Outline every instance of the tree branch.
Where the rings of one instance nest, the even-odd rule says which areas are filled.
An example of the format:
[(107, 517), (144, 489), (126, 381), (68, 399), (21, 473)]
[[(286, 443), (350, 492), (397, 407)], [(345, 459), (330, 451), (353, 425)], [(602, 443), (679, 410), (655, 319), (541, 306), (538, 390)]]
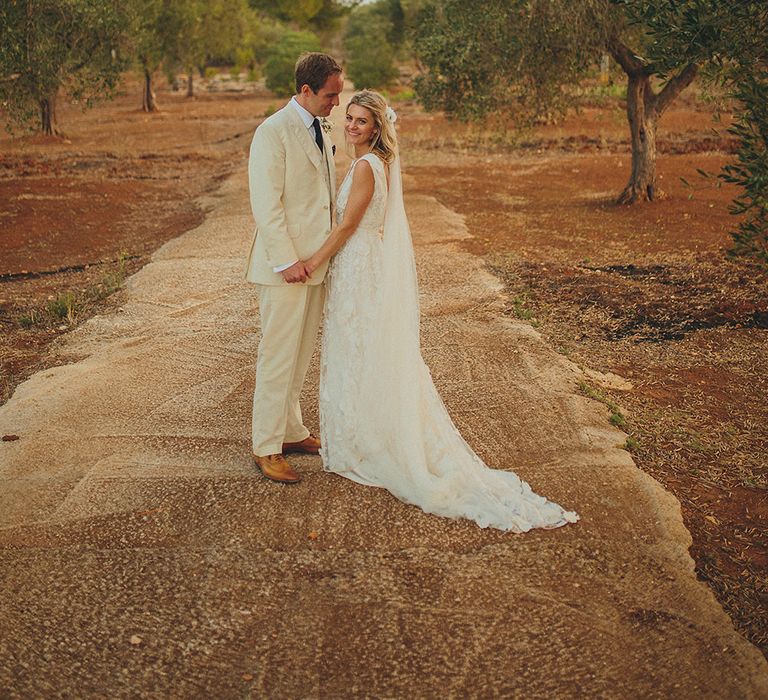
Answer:
[(101, 40), (97, 39), (92, 45), (90, 49), (85, 52), (83, 60), (72, 66), (67, 69), (71, 73), (75, 73), (79, 71), (87, 65), (92, 59), (93, 55), (97, 49), (101, 44)]
[(662, 91), (655, 95), (651, 105), (657, 117), (661, 116), (675, 98), (686, 88), (692, 83), (698, 73), (699, 67), (696, 63), (692, 63), (687, 65), (683, 71), (668, 81)]
[(638, 76), (649, 73), (647, 65), (640, 60), (631, 49), (624, 44), (618, 37), (613, 36), (608, 38), (606, 42), (606, 49), (627, 74)]

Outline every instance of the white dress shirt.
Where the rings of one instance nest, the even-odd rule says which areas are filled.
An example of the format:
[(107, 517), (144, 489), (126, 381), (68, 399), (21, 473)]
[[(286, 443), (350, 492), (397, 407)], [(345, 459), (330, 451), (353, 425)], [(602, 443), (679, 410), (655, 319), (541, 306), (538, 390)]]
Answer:
[[(295, 96), (291, 100), (290, 104), (294, 107), (312, 136), (313, 142), (315, 139), (315, 131), (313, 127), (315, 116), (313, 115), (299, 104)], [(272, 268), (275, 273), (279, 273), (287, 269), (299, 261), (297, 260), (287, 264)]]

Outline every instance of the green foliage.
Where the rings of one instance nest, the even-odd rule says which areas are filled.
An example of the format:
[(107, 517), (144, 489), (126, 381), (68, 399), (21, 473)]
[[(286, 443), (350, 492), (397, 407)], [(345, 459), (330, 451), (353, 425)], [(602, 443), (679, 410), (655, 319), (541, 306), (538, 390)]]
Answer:
[(251, 6), (262, 12), (270, 15), (275, 18), (285, 22), (293, 22), (305, 26), (323, 9), (323, 0), (251, 0)]
[(122, 251), (117, 259), (115, 267), (104, 274), (95, 288), (91, 290), (90, 296), (95, 300), (100, 300), (114, 293), (121, 287), (125, 280), (127, 274), (126, 263), (129, 258), (134, 258), (137, 256), (129, 256), (127, 252)]
[(403, 102), (412, 101), (416, 99), (416, 95), (413, 89), (409, 88), (403, 88), (394, 93), (385, 93), (385, 97), (387, 97), (388, 102)]
[(768, 72), (764, 71), (758, 75), (742, 75), (733, 95), (740, 101), (742, 109), (729, 131), (739, 139), (739, 147), (736, 162), (725, 166), (720, 176), (724, 181), (738, 185), (742, 190), (729, 209), (732, 214), (744, 216), (733, 236), (734, 244), (731, 254), (752, 256), (768, 265)]
[(618, 405), (602, 392), (585, 382), (580, 380), (578, 387), (580, 393), (589, 398), (600, 402), (607, 406), (610, 412), (609, 422), (616, 427), (620, 428), (624, 428), (627, 422), (625, 417), (619, 408)]
[(583, 87), (577, 87), (574, 92), (585, 101), (603, 103), (610, 101), (615, 101), (617, 99), (626, 100), (627, 96), (627, 83), (617, 82), (604, 85), (590, 85)]
[(516, 296), (511, 300), (513, 313), (517, 319), (529, 321), (533, 319), (535, 314), (533, 310), (528, 306), (529, 300), (529, 296), (527, 292), (522, 292), (520, 295)]
[(413, 41), (415, 52), (426, 70), (414, 81), (417, 94), (427, 110), (443, 109), (448, 115), (464, 120), (479, 119), (495, 109), (504, 109), (508, 92), (506, 71), (499, 72), (503, 67), (504, 58), (497, 51), (502, 46), (506, 46), (505, 55), (511, 56), (520, 51), (514, 34), (505, 32), (505, 23), (498, 22), (503, 3), (492, 0), (487, 7), (487, 12), (476, 11), (469, 3), (453, 0), (442, 2), (428, 2), (420, 11), (413, 26)]
[(717, 74), (721, 74), (729, 59), (748, 54), (754, 58), (765, 51), (764, 37), (760, 36), (765, 29), (766, 17), (768, 10), (764, 2), (743, 1), (727, 3), (718, 0), (612, 0), (613, 4), (620, 7), (632, 23), (643, 27), (648, 40), (644, 54), (646, 60), (653, 63), (654, 71), (661, 75), (669, 74), (677, 66), (684, 63), (710, 64)]
[(618, 410), (612, 412), (609, 418), (610, 423), (616, 427), (623, 428), (626, 424), (626, 419), (622, 413)]
[(131, 55), (142, 68), (152, 72), (157, 69), (163, 58), (162, 28), (160, 20), (163, 5), (162, 0), (130, 0), (127, 4), (130, 22), (129, 49)]
[(287, 28), (275, 19), (259, 17), (251, 24), (251, 28), (245, 44), (247, 50), (251, 55), (254, 62), (263, 65), (267, 59), (269, 51), (274, 44), (277, 43), (287, 30)]
[(564, 113), (574, 100), (564, 87), (575, 84), (578, 78), (599, 56), (606, 28), (616, 22), (613, 11), (603, 8), (603, 16), (597, 16), (597, 7), (605, 3), (586, 1), (571, 3), (560, 0), (549, 2), (529, 2), (525, 0), (492, 0), (482, 3), (470, 3), (463, 0), (426, 0), (413, 21), (412, 39), (415, 53), (426, 70), (416, 80), (416, 91), (427, 109), (443, 109), (449, 115), (463, 120), (482, 119), (495, 112), (502, 112), (523, 122), (530, 122), (538, 117)]
[(41, 320), (41, 316), (38, 311), (33, 309), (29, 313), (23, 314), (18, 318), (18, 322), (21, 327), (26, 329), (30, 328)]
[(153, 72), (163, 63), (170, 76), (177, 70), (190, 71), (193, 67), (205, 68), (208, 64), (246, 66), (253, 65), (255, 38), (260, 24), (258, 16), (249, 6), (247, 0), (176, 0), (169, 2), (162, 0), (130, 0), (127, 4), (131, 13), (131, 52), (141, 67)]
[(398, 40), (402, 41), (402, 9), (396, 0), (379, 0), (375, 3), (360, 6), (352, 12), (344, 38), (344, 49), (347, 61), (347, 69), (348, 75), (357, 89), (368, 88), (383, 88), (390, 84), (398, 75), (394, 63)]
[(194, 67), (203, 65), (206, 55), (206, 39), (205, 12), (207, 3), (202, 0), (175, 0), (164, 3), (159, 20), (160, 38), (166, 70), (175, 68), (191, 72)]
[(254, 60), (253, 51), (254, 35), (257, 31), (258, 18), (248, 5), (247, 0), (174, 0), (170, 2), (159, 0), (131, 0), (134, 6), (137, 41), (137, 54), (141, 62), (149, 64), (150, 70), (155, 70), (162, 60), (166, 72), (170, 75), (179, 70), (190, 73), (197, 67), (203, 74), (207, 65), (251, 65)]
[(41, 101), (48, 100), (55, 104), (55, 98), (61, 89), (85, 107), (91, 106), (97, 99), (112, 96), (126, 62), (123, 50), (127, 17), (123, 4), (105, 0), (4, 0), (0, 5), (0, 103), (11, 130), (14, 126), (29, 127), (40, 113)]
[(264, 72), (266, 80), (266, 87), (280, 97), (287, 97), (295, 94), (295, 83), (294, 72), (297, 59), (304, 52), (320, 51), (321, 47), (317, 36), (310, 32), (304, 31), (287, 31), (281, 37), (268, 51)]
[(336, 28), (340, 20), (356, 2), (356, 0), (250, 0), (250, 6), (261, 13), (279, 21), (318, 31), (328, 31)]
[[(205, 61), (218, 65), (235, 63), (240, 51), (247, 50), (258, 21), (256, 14), (250, 9), (246, 0), (212, 0), (204, 3), (202, 19), (204, 44)], [(246, 62), (238, 62), (238, 65), (246, 65)], [(242, 60), (242, 55), (238, 57)]]
[(640, 443), (638, 439), (632, 436), (628, 436), (622, 448), (630, 452), (637, 452), (640, 448)]
[(61, 320), (66, 319), (73, 323), (75, 316), (75, 295), (71, 292), (67, 291), (60, 294), (54, 299), (50, 300), (47, 307), (50, 315), (57, 319)]
[(118, 258), (104, 273), (99, 280), (77, 293), (66, 291), (58, 293), (56, 297), (50, 299), (44, 309), (32, 309), (18, 317), (18, 325), (27, 330), (34, 326), (43, 326), (60, 325), (62, 321), (66, 321), (71, 326), (76, 324), (78, 320), (89, 315), (94, 310), (94, 305), (113, 294), (121, 288), (127, 276), (127, 261), (139, 257), (122, 251)]

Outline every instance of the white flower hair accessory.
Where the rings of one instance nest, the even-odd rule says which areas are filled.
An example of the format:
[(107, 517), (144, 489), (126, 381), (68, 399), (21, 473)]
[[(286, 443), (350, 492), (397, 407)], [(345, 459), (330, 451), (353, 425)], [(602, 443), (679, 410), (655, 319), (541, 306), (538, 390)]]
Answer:
[(394, 124), (397, 120), (397, 115), (395, 111), (389, 106), (387, 106), (386, 111), (386, 117), (388, 121), (392, 124)]

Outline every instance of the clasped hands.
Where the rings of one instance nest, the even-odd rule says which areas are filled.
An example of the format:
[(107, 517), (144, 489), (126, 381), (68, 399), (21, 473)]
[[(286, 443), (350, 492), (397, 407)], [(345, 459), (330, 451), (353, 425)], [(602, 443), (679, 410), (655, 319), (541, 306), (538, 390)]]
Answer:
[(280, 273), (283, 277), (284, 281), (288, 283), (303, 283), (307, 281), (316, 268), (311, 259), (304, 261), (298, 261), (291, 266)]

